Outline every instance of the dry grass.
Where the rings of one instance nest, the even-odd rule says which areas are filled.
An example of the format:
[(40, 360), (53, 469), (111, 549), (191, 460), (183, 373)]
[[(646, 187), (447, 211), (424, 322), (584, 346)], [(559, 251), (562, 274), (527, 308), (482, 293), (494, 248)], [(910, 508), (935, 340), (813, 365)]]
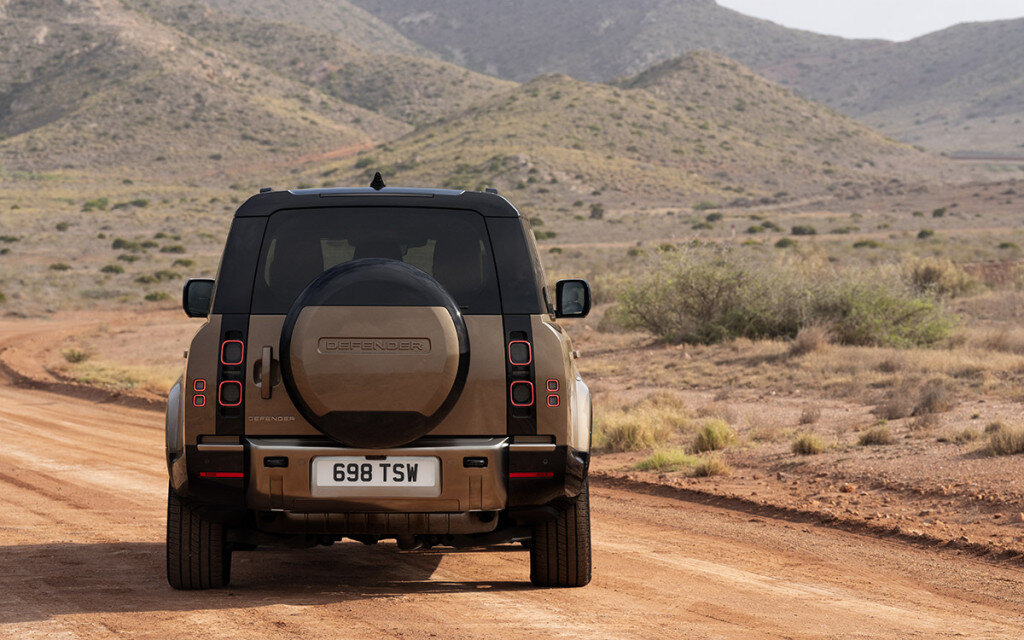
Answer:
[(816, 435), (805, 433), (797, 437), (792, 444), (792, 449), (793, 453), (801, 455), (814, 455), (822, 453), (826, 448), (824, 441)]
[(811, 404), (803, 408), (799, 420), (799, 424), (804, 425), (815, 424), (820, 420), (822, 411), (820, 406), (816, 404)]
[(1024, 428), (1014, 428), (1003, 425), (998, 428), (991, 430), (987, 450), (991, 455), (1001, 456), (1006, 455), (1014, 455), (1024, 453)]
[(689, 454), (686, 450), (677, 448), (675, 449), (661, 449), (657, 450), (649, 457), (634, 465), (633, 469), (644, 471), (675, 471), (684, 468), (694, 468), (702, 460), (699, 457)]
[(791, 343), (789, 350), (789, 354), (794, 357), (798, 357), (822, 350), (831, 344), (832, 338), (831, 333), (826, 326), (812, 325), (801, 329)]
[(858, 438), (858, 446), (871, 446), (888, 445), (892, 444), (896, 441), (895, 437), (889, 427), (884, 425), (879, 425), (861, 433)]
[(92, 356), (87, 350), (76, 347), (69, 347), (61, 351), (61, 354), (68, 363), (77, 364), (86, 361)]
[(180, 368), (167, 366), (154, 367), (125, 365), (98, 360), (93, 360), (72, 365), (67, 372), (69, 377), (80, 383), (106, 388), (120, 390), (139, 389), (164, 396), (181, 373)]
[(696, 477), (709, 477), (723, 475), (727, 475), (731, 473), (731, 468), (723, 459), (718, 456), (709, 456), (707, 457), (702, 457), (698, 463), (693, 467), (693, 475)]
[(681, 399), (676, 395), (665, 392), (655, 392), (632, 404), (619, 408), (603, 409), (599, 404), (595, 411), (594, 440), (595, 447), (615, 452), (643, 450), (663, 446), (668, 443), (673, 433), (689, 426), (689, 416)]
[(737, 443), (736, 433), (726, 421), (717, 418), (713, 418), (706, 421), (697, 432), (691, 446), (692, 450), (697, 453), (720, 450)]

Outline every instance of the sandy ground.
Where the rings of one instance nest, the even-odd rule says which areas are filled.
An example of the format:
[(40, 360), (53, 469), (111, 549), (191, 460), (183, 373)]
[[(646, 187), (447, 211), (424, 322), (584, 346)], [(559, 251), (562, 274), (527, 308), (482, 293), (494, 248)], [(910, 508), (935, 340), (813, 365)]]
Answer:
[[(355, 542), (303, 551), (270, 550), (236, 553), (232, 587), (218, 592), (180, 593), (168, 588), (162, 571), (166, 474), (162, 453), (162, 415), (157, 411), (120, 405), (115, 398), (83, 398), (21, 387), (4, 375), (0, 391), (0, 636), (14, 638), (182, 637), (495, 638), (953, 638), (1020, 638), (1024, 633), (1024, 571), (948, 548), (936, 549), (742, 508), (705, 504), (685, 493), (629, 491), (616, 482), (598, 481), (593, 488), (595, 577), (590, 587), (573, 590), (536, 590), (529, 585), (527, 553), (514, 546), (490, 550), (401, 552), (388, 543), (369, 548)], [(0, 343), (16, 337), (9, 324), (1, 325)]]

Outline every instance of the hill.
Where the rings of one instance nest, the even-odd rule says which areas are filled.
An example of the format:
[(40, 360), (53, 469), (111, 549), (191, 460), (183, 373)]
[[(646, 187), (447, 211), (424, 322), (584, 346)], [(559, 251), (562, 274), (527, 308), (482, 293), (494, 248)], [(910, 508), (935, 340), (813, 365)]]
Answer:
[(106, 170), (137, 174), (199, 174), (287, 163), (289, 158), (345, 147), (360, 148), (405, 132), (407, 125), (347, 103), (277, 74), (270, 74), (245, 60), (205, 47), (185, 35), (110, 0), (70, 4), (57, 0), (7, 3), (0, 38), (0, 94), (0, 162), (6, 170), (45, 171), (57, 169), (96, 172)]
[(524, 81), (545, 73), (564, 73), (583, 80), (605, 80), (642, 71), (650, 65), (692, 51), (708, 49), (755, 67), (775, 64), (789, 59), (828, 54), (865, 45), (836, 38), (790, 29), (718, 6), (713, 0), (569, 0), (555, 3), (538, 0), (353, 0), (357, 4), (396, 28), (404, 35), (457, 64), (505, 78)]
[(813, 97), (906, 140), (945, 150), (987, 150), (1024, 155), (1024, 19), (959, 25), (903, 43), (882, 43), (848, 52), (842, 56), (814, 62), (794, 61), (764, 69), (767, 74)]
[[(366, 14), (367, 28), (357, 28), (358, 23), (345, 22), (344, 35), (335, 35), (333, 27), (327, 32), (276, 20), (242, 17), (210, 7), (223, 5), (237, 7), (250, 5), (222, 0), (207, 0), (207, 4), (169, 0), (154, 2), (148, 0), (138, 5), (148, 16), (197, 39), (202, 45), (262, 66), (278, 75), (310, 86), (318, 91), (343, 101), (410, 124), (419, 124), (467, 107), (475, 102), (511, 87), (513, 83), (477, 73), (433, 58), (410, 54), (399, 35), (397, 48), (389, 32), (376, 26), (376, 19)], [(265, 7), (282, 8), (275, 2), (254, 2), (249, 13), (267, 17), (275, 12), (256, 10)], [(292, 20), (301, 20), (306, 11), (312, 15), (314, 2), (296, 3), (298, 13), (287, 16)], [(342, 3), (325, 10), (325, 24), (332, 25), (333, 19), (346, 5)], [(354, 21), (360, 19), (361, 10), (351, 6)], [(371, 44), (379, 39), (378, 47)]]
[(325, 173), (347, 175), (359, 183), (379, 167), (394, 184), (439, 184), (467, 188), (494, 186), (515, 192), (517, 200), (565, 206), (574, 201), (598, 202), (693, 205), (703, 198), (747, 204), (821, 192), (827, 187), (852, 189), (881, 187), (895, 177), (911, 177), (930, 161), (927, 156), (758, 76), (735, 62), (713, 54), (699, 53), (672, 60), (614, 85), (582, 82), (563, 75), (547, 75), (441, 121), (424, 127), (355, 159), (332, 164)]
[(713, 0), (574, 0), (556, 3), (527, 0), (513, 3), (496, 0), (354, 0), (412, 40), (461, 65), (509, 79), (526, 80), (542, 73), (565, 73), (583, 80), (610, 80), (691, 51), (708, 50), (733, 58), (774, 80), (904, 140), (947, 151), (968, 149), (1020, 154), (1024, 136), (1024, 20), (960, 25), (904, 43), (869, 40), (846, 40), (787, 28), (718, 6)]

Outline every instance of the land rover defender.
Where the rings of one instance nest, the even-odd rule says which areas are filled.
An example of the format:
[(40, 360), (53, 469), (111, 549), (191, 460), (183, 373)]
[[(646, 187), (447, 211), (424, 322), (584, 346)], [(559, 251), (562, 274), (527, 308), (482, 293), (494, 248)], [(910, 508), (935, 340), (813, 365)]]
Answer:
[(168, 582), (176, 589), (218, 588), (229, 584), (232, 551), (273, 544), (312, 546), (348, 538), (368, 544), (393, 538), (401, 549), (519, 544), (529, 548), (531, 582), (542, 587), (586, 586), (592, 576), (587, 478), (591, 437), (591, 397), (575, 366), (576, 353), (557, 318), (587, 316), (591, 293), (585, 280), (560, 280), (552, 293), (546, 285), (529, 224), (507, 200), (492, 192), (388, 188), (376, 181), (372, 188), (265, 191), (249, 199), (235, 212), (216, 279), (191, 279), (183, 289), (183, 306), (188, 316), (206, 318), (187, 351), (184, 373), (168, 394), (166, 444), (169, 484), (166, 554)]

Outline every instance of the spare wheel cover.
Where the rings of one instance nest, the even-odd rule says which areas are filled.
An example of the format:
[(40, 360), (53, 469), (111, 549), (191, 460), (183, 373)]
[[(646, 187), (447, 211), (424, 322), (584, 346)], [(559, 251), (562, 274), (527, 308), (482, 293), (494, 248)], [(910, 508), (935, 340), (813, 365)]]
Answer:
[(433, 277), (411, 265), (391, 259), (369, 258), (347, 262), (328, 269), (306, 287), (294, 301), (282, 328), (280, 361), (283, 381), (293, 402), (308, 421), (320, 431), (347, 446), (363, 448), (394, 447), (412, 442), (437, 426), (451, 410), (464, 388), (469, 367), (470, 347), (465, 322), (454, 299)]

